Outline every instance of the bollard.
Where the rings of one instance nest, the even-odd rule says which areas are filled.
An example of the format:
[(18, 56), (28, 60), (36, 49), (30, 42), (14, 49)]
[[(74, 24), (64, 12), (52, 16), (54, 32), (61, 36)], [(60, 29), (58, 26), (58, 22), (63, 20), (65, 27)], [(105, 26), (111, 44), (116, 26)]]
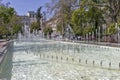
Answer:
[(44, 59), (45, 58), (45, 54), (43, 54)]
[(101, 60), (100, 65), (102, 68), (102, 62)]
[(74, 62), (74, 58), (72, 58), (73, 63)]
[(52, 58), (53, 60), (53, 56), (52, 54)]
[(28, 50), (26, 51), (27, 53), (28, 55)]
[(87, 58), (85, 62), (86, 62), (87, 65)]
[(119, 70), (120, 68), (120, 62), (119, 64)]
[(67, 53), (69, 53), (69, 45), (67, 45)]
[(79, 59), (79, 63), (81, 63), (81, 59)]
[(61, 61), (63, 59), (61, 55)]
[(47, 58), (49, 58), (49, 55), (47, 55)]
[(41, 59), (41, 55), (40, 53), (40, 57)]
[(66, 59), (68, 62), (68, 57)]
[(73, 48), (74, 50), (74, 54), (75, 52), (75, 46)]
[(78, 50), (79, 48), (78, 54), (80, 52), (80, 48), (78, 44)]
[(93, 59), (93, 67), (95, 65), (95, 61)]
[(109, 62), (109, 68), (111, 68), (111, 62)]
[(35, 55), (38, 56), (38, 53)]
[(61, 53), (61, 48), (59, 43), (59, 53)]
[(63, 45), (61, 49), (62, 55), (63, 53)]
[(44, 58), (46, 58), (46, 55), (44, 53)]
[(56, 56), (57, 61), (58, 60), (58, 56)]

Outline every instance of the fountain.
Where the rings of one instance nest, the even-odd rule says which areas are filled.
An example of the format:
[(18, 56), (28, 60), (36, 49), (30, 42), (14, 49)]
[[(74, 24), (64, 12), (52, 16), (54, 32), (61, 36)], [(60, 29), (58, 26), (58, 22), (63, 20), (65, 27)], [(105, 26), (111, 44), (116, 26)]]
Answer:
[(65, 33), (64, 37), (70, 40), (73, 39), (73, 38), (75, 35), (73, 30), (69, 24), (66, 26), (64, 33), (65, 31)]
[[(120, 59), (118, 58), (120, 57), (119, 53), (120, 49), (119, 48), (102, 46), (95, 45), (91, 45), (79, 43), (64, 42), (60, 41), (44, 40), (39, 40), (39, 42), (22, 42), (24, 41), (17, 43), (19, 42), (14, 42), (13, 55), (12, 53), (8, 55), (12, 55), (14, 56), (9, 58), (13, 61), (11, 61), (10, 64), (7, 64), (7, 60), (3, 63), (8, 65), (10, 65), (14, 66), (12, 68), (8, 68), (8, 71), (10, 71), (9, 76), (3, 72), (4, 75), (6, 76), (1, 79), (14, 80), (32, 80), (30, 79), (39, 80), (61, 80), (59, 79), (67, 80), (74, 79), (79, 80), (83, 80), (82, 78), (86, 79), (86, 80), (105, 79), (113, 79), (113, 80), (117, 79), (119, 80), (120, 79), (119, 74), (120, 72), (118, 71), (120, 67), (119, 64)], [(7, 57), (6, 55), (6, 59), (10, 59)], [(106, 70), (109, 69), (111, 70)], [(111, 77), (114, 76), (116, 77)]]
[(43, 38), (43, 34), (42, 31), (33, 30), (33, 33), (30, 33), (30, 29), (28, 25), (25, 25), (24, 28), (24, 33), (22, 34), (23, 33), (18, 33), (18, 37), (17, 40), (20, 41), (37, 41)]
[[(120, 48), (96, 45), (87, 44), (71, 42), (67, 42), (50, 40), (41, 39), (40, 36), (40, 32), (39, 35), (31, 34), (29, 30), (27, 34), (28, 35), (27, 38), (23, 35), (19, 33), (18, 41), (17, 39), (14, 43), (14, 47), (8, 53), (9, 56), (6, 56), (6, 60), (0, 65), (0, 79), (11, 80), (120, 80), (120, 70), (119, 72), (120, 66), (120, 56), (119, 54)], [(4, 66), (7, 65), (7, 68), (4, 69)], [(35, 30), (34, 33), (37, 33)]]

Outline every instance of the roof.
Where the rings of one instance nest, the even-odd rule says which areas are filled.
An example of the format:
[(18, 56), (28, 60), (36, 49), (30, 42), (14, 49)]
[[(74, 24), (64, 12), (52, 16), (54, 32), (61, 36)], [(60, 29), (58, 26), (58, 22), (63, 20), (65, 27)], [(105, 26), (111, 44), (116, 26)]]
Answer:
[(35, 14), (35, 12), (33, 11), (28, 11), (29, 14)]

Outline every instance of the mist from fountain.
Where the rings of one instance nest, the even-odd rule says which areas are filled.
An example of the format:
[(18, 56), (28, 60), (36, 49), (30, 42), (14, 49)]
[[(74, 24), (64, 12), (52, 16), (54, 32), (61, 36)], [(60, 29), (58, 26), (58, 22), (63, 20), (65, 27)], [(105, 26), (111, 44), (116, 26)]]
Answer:
[(23, 31), (23, 33), (18, 33), (18, 37), (17, 40), (20, 41), (40, 41), (38, 40), (43, 39), (44, 35), (43, 37), (43, 32), (39, 30), (40, 31), (34, 30), (33, 31), (31, 34), (30, 29), (28, 25), (25, 25)]
[(65, 33), (64, 37), (71, 40), (71, 38), (72, 40), (75, 35), (73, 30), (71, 26), (69, 24), (66, 26)]

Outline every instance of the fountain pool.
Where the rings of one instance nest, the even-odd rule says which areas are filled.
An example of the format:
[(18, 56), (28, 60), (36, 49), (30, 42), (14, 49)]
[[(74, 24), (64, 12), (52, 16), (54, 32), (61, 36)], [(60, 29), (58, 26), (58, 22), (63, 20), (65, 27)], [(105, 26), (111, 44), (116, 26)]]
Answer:
[(119, 53), (120, 49), (119, 48), (109, 47), (104, 46), (92, 45), (77, 43), (66, 42), (58, 41), (41, 40), (38, 42), (14, 42), (14, 47), (8, 51), (8, 52), (3, 62), (0, 66), (0, 80), (120, 80), (120, 72), (119, 65), (120, 57)]

